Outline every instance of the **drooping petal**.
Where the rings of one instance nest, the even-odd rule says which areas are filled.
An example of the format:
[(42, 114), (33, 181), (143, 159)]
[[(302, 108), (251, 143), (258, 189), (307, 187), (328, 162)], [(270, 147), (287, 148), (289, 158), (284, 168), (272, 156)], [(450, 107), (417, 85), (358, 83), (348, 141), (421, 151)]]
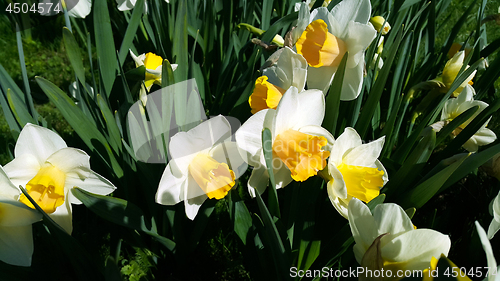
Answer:
[(64, 140), (57, 134), (46, 128), (31, 124), (27, 123), (21, 132), (18, 139), (14, 150), (14, 154), (16, 158), (24, 154), (30, 154), (35, 156), (41, 166), (48, 157), (59, 149), (66, 148), (67, 146)]
[[(74, 187), (78, 187), (84, 190), (94, 194), (101, 195), (107, 195), (113, 192), (116, 188), (110, 181), (95, 172), (90, 170), (87, 177), (78, 177), (76, 173), (67, 174), (66, 181), (66, 187), (70, 189)], [(71, 203), (76, 204), (81, 204), (82, 202), (78, 199), (69, 191), (69, 196)]]
[(27, 225), (14, 227), (0, 227), (0, 260), (4, 262), (12, 265), (21, 266), (31, 266), (32, 256), (34, 250), (32, 230), (32, 225), (31, 224)]
[(167, 205), (174, 205), (178, 203), (184, 199), (183, 196), (184, 189), (187, 188), (187, 177), (176, 177), (171, 173), (170, 162), (165, 169), (159, 184), (158, 189), (156, 195), (156, 202), (160, 204)]
[(184, 201), (186, 214), (189, 219), (194, 220), (202, 204), (203, 204), (207, 197), (199, 196), (200, 197), (191, 198)]

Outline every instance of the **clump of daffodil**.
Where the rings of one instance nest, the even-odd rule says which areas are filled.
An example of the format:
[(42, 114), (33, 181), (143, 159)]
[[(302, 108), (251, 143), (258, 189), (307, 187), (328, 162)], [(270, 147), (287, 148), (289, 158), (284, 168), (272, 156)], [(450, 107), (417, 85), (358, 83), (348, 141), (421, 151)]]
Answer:
[(370, 22), (378, 32), (379, 32), (383, 35), (385, 35), (390, 31), (391, 27), (389, 23), (381, 16), (375, 16), (370, 18)]
[[(70, 191), (75, 186), (96, 194), (106, 195), (114, 191), (115, 187), (112, 183), (90, 169), (89, 156), (82, 150), (67, 147), (65, 141), (57, 134), (45, 128), (27, 123), (21, 132), (16, 143), (14, 151), (15, 159), (5, 165), (4, 170), (15, 186), (23, 186), (35, 202), (57, 223), (70, 234), (72, 230), (71, 204), (82, 204)], [(31, 208), (35, 208), (25, 195), (21, 195), (19, 201)]]
[[(479, 106), (479, 108), (471, 117), (452, 132), (452, 138), (456, 137), (461, 131), (473, 121), (475, 117), (481, 113), (489, 105), (482, 101), (478, 101), (473, 99), (475, 92), (473, 88), (468, 84), (456, 98), (452, 98), (446, 101), (441, 113), (441, 120), (431, 126), (437, 131), (440, 131), (442, 127), (450, 122), (464, 112), (472, 107)], [(494, 132), (487, 128), (486, 127), (491, 118), (483, 124), (483, 125), (462, 147), (470, 152), (476, 152), (479, 146), (483, 146), (492, 143), (497, 138)]]
[(356, 260), (361, 266), (373, 271), (377, 270), (392, 271), (392, 275), (385, 274), (387, 280), (397, 280), (397, 270), (423, 270), (428, 268), (433, 257), (438, 257), (442, 254), (447, 255), (450, 249), (451, 242), (448, 236), (431, 229), (416, 229), (405, 211), (398, 205), (391, 203), (377, 205), (372, 212), (364, 203), (355, 198), (350, 201), (348, 208), (348, 217), (351, 230), (355, 243), (353, 249)]
[(382, 187), (388, 180), (387, 172), (384, 167), (378, 159), (384, 144), (385, 137), (382, 137), (375, 141), (369, 143), (363, 144), (361, 138), (353, 128), (348, 127), (335, 141), (332, 147), (328, 164), (328, 172), (329, 176), (327, 186), (328, 195), (335, 209), (343, 216), (347, 219), (348, 207), (349, 203), (354, 197), (367, 203), (378, 196)]
[[(452, 84), (455, 80), (459, 72), (463, 65), (465, 56), (465, 51), (460, 51), (454, 55), (450, 60), (448, 60), (439, 79), (443, 82), (444, 86), (440, 91), (445, 93), (449, 90)], [(470, 76), (466, 78), (460, 86), (452, 93), (452, 97), (457, 97), (460, 92), (464, 89), (467, 84), (472, 85), (472, 79), (474, 78), (476, 71), (474, 71)], [(465, 69), (469, 68), (468, 64)]]
[(41, 220), (42, 216), (40, 213), (28, 207), (24, 204), (18, 201), (20, 190), (13, 185), (0, 165), (0, 261), (13, 265), (20, 266), (30, 266), (34, 249), (32, 230), (32, 224)]
[(249, 118), (235, 134), (237, 143), (248, 162), (254, 168), (248, 182), (249, 193), (255, 197), (255, 189), (260, 193), (264, 192), (269, 182), (269, 176), (262, 148), (262, 130), (267, 127), (272, 133), (273, 170), (276, 188), (281, 188), (289, 184), (292, 180), (299, 181), (304, 181), (326, 167), (326, 160), (329, 156), (328, 147), (333, 141), (333, 136), (325, 129), (321, 127), (325, 111), (324, 94), (318, 90), (309, 90), (299, 93), (296, 87), (290, 87), (283, 95), (276, 110), (272, 109), (265, 109), (258, 112)]
[[(146, 54), (142, 54), (137, 57), (130, 49), (130, 54), (134, 61), (137, 67), (144, 66), (146, 69), (144, 83), (141, 87), (140, 95), (139, 96), (145, 106), (147, 99), (146, 95), (150, 90), (153, 84), (161, 85), (162, 69), (163, 58), (162, 57), (150, 52)], [(178, 64), (171, 64), (172, 70), (176, 70)]]
[(220, 115), (203, 122), (187, 132), (179, 132), (172, 137), (169, 146), (169, 152), (172, 157), (163, 174), (156, 195), (156, 202), (163, 205), (174, 205), (184, 200), (185, 211), (188, 218), (194, 220), (200, 207), (207, 198), (223, 199), (235, 184), (235, 180), (246, 170), (247, 165), (240, 155), (236, 143), (230, 141), (231, 137), (231, 128), (227, 119)]
[(376, 31), (369, 22), (371, 7), (369, 0), (345, 0), (336, 5), (330, 12), (324, 6), (309, 12), (308, 4), (302, 3), (296, 28), (292, 32), (292, 37), (298, 54), (303, 55), (309, 65), (307, 76), (308, 89), (318, 89), (327, 92), (339, 65), (345, 53), (349, 53), (344, 76), (341, 95), (341, 100), (354, 100), (359, 94), (362, 86), (364, 66), (364, 52), (376, 35)]
[(291, 48), (286, 47), (282, 49), (276, 64), (273, 65), (263, 70), (263, 75), (256, 79), (254, 91), (249, 98), (249, 103), (253, 114), (261, 110), (269, 108), (276, 109), (283, 94), (286, 90), (292, 86), (298, 88), (299, 92), (303, 91), (305, 86), (307, 71), (307, 62), (302, 56), (294, 52)]

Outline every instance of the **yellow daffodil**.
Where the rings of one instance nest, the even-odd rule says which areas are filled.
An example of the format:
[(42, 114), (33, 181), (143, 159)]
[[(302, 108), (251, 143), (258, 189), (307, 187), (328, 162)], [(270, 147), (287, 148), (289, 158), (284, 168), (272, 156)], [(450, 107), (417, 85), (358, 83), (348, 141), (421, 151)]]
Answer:
[(410, 219), (403, 209), (398, 205), (390, 203), (386, 204), (379, 204), (374, 208), (372, 213), (366, 205), (354, 197), (350, 202), (348, 208), (348, 213), (349, 223), (355, 243), (353, 248), (355, 257), (360, 265), (370, 270), (379, 270), (392, 271), (392, 277), (383, 280), (398, 280), (397, 275), (397, 270), (423, 270), (429, 267), (432, 257), (438, 257), (442, 254), (447, 255), (450, 249), (451, 243), (449, 237), (434, 230), (421, 228), (415, 229)]
[[(5, 165), (4, 170), (15, 186), (23, 186), (40, 207), (57, 223), (69, 233), (72, 232), (71, 204), (81, 204), (80, 200), (73, 196), (69, 189), (79, 187), (93, 193), (104, 195), (111, 193), (115, 188), (112, 183), (90, 169), (89, 157), (84, 151), (73, 148), (69, 148), (61, 137), (48, 129), (32, 124), (27, 124), (20, 133), (14, 151), (15, 159)], [(19, 201), (34, 209), (34, 207), (25, 196), (21, 194)]]
[(491, 203), (492, 210), (493, 214), (493, 219), (490, 224), (488, 230), (488, 239), (490, 239), (491, 240), (498, 231), (500, 228), (500, 191), (497, 196), (495, 198)]
[(333, 205), (341, 215), (347, 218), (348, 206), (351, 199), (357, 198), (367, 203), (379, 195), (381, 189), (388, 180), (387, 172), (384, 167), (378, 159), (384, 144), (385, 137), (382, 137), (377, 140), (363, 145), (361, 138), (353, 128), (348, 127), (335, 141), (332, 147), (330, 157), (328, 164), (328, 172), (330, 176), (327, 186), (328, 195)]
[(258, 78), (255, 83), (255, 87), (253, 92), (249, 99), (252, 115), (261, 110), (269, 108), (274, 109), (276, 108), (283, 94), (289, 87), (294, 86), (301, 92), (304, 90), (307, 72), (307, 62), (303, 57), (287, 47), (282, 49), (276, 64), (263, 70), (263, 75)]
[(156, 195), (156, 202), (165, 205), (174, 205), (184, 200), (185, 212), (189, 219), (193, 220), (204, 201), (208, 198), (223, 199), (235, 184), (235, 180), (246, 170), (247, 166), (245, 162), (241, 157), (235, 143), (230, 141), (231, 135), (231, 126), (226, 118), (220, 115), (204, 122), (186, 132), (179, 132), (172, 137), (169, 146), (169, 150), (172, 157), (163, 174)]
[[(140, 98), (145, 106), (147, 100), (146, 95), (147, 95), (146, 90), (149, 92), (153, 84), (161, 85), (162, 67), (163, 59), (162, 57), (150, 52), (146, 54), (142, 54), (137, 57), (130, 49), (130, 54), (134, 61), (136, 65), (136, 67), (143, 66), (146, 68), (144, 83), (144, 87), (141, 87)], [(176, 64), (171, 64), (172, 70), (175, 71), (178, 65)]]
[[(456, 78), (460, 69), (462, 68), (465, 56), (465, 51), (460, 51), (453, 56), (446, 64), (443, 70), (441, 77), (442, 81), (445, 85), (442, 89), (443, 92), (447, 92)], [(474, 71), (452, 94), (453, 97), (457, 97), (458, 95), (465, 87), (468, 84), (472, 85), (472, 79), (474, 78), (476, 71)], [(469, 68), (468, 64), (465, 69)]]
[(0, 165), (0, 261), (13, 265), (20, 266), (30, 266), (33, 252), (34, 250), (32, 230), (32, 224), (41, 220), (42, 216), (36, 211), (29, 208), (24, 204), (18, 201), (20, 191), (9, 179)]
[(370, 22), (374, 27), (377, 31), (382, 33), (382, 35), (385, 35), (390, 31), (391, 27), (389, 23), (385, 21), (385, 19), (381, 16), (375, 16), (371, 18), (370, 17)]
[[(452, 133), (453, 138), (457, 135), (469, 124), (473, 121), (475, 117), (481, 113), (488, 105), (487, 103), (480, 101), (474, 100), (473, 97), (475, 93), (474, 89), (468, 84), (462, 91), (457, 98), (453, 98), (446, 101), (441, 114), (441, 120), (431, 126), (438, 132), (442, 127), (467, 110), (478, 105), (479, 109), (465, 122), (455, 129)], [(479, 146), (481, 146), (489, 144), (496, 140), (496, 136), (494, 132), (487, 128), (486, 129), (489, 119), (462, 147), (470, 152), (476, 152)]]
[(487, 274), (488, 274), (486, 281), (500, 281), (500, 266), (498, 266), (495, 258), (493, 254), (493, 250), (491, 244), (485, 231), (480, 224), (476, 221), (475, 222), (476, 226), (479, 237), (483, 248), (486, 254), (487, 264), (487, 266), (489, 270)]
[(309, 89), (318, 89), (327, 92), (341, 60), (346, 52), (349, 52), (342, 89), (341, 100), (353, 100), (360, 94), (363, 79), (364, 61), (364, 52), (376, 35), (376, 31), (369, 22), (371, 7), (369, 0), (343, 0), (329, 12), (327, 8), (321, 7), (309, 12), (308, 4), (302, 3), (299, 13), (298, 23), (292, 34), (297, 53), (303, 55), (309, 65), (307, 76), (307, 84)]
[(333, 141), (331, 134), (321, 126), (324, 116), (325, 106), (323, 92), (316, 90), (308, 90), (301, 93), (294, 87), (290, 87), (283, 95), (276, 110), (272, 109), (261, 110), (249, 118), (235, 134), (237, 143), (248, 161), (254, 168), (248, 181), (249, 193), (255, 197), (255, 188), (260, 193), (264, 192), (269, 180), (269, 176), (262, 148), (262, 131), (265, 127), (270, 129), (272, 136), (273, 166), (276, 188), (281, 188), (289, 184), (292, 180), (303, 181), (310, 177), (315, 175), (326, 166), (326, 160), (329, 155), (327, 148)]

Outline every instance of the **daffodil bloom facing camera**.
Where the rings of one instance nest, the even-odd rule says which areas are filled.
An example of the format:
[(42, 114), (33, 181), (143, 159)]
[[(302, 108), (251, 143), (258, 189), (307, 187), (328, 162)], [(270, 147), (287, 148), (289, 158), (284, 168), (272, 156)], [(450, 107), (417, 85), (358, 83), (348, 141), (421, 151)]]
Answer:
[[(134, 61), (137, 67), (144, 66), (146, 70), (144, 82), (145, 89), (141, 87), (140, 98), (143, 102), (143, 104), (146, 104), (146, 89), (148, 93), (153, 85), (154, 84), (161, 85), (162, 69), (163, 58), (162, 57), (150, 52), (146, 54), (142, 54), (137, 57), (130, 49), (130, 54)], [(176, 64), (171, 64), (172, 70), (175, 71), (178, 65)]]
[(36, 211), (31, 209), (24, 204), (18, 201), (20, 191), (9, 179), (0, 165), (0, 256), (0, 261), (13, 265), (20, 266), (30, 266), (34, 249), (32, 230), (32, 224), (41, 220), (42, 215)]
[[(15, 186), (23, 186), (40, 207), (57, 223), (70, 234), (72, 230), (71, 204), (82, 204), (69, 190), (75, 186), (96, 194), (106, 195), (114, 191), (115, 187), (112, 183), (90, 169), (89, 157), (84, 151), (73, 148), (69, 148), (61, 137), (48, 129), (32, 124), (27, 124), (20, 133), (14, 151), (15, 159), (5, 165), (4, 170)], [(34, 209), (27, 197), (21, 194), (19, 201)]]
[[(465, 56), (465, 51), (460, 51), (453, 56), (446, 64), (443, 70), (441, 77), (442, 81), (445, 86), (442, 90), (443, 92), (447, 92), (450, 88), (452, 84), (455, 80), (459, 72), (463, 65)], [(476, 71), (474, 71), (470, 76), (466, 78), (464, 82), (453, 92), (452, 96), (457, 97), (458, 95), (465, 87), (468, 84), (472, 85), (472, 79), (474, 78)], [(468, 64), (465, 69), (469, 68)]]
[(326, 94), (337, 70), (339, 64), (345, 53), (349, 52), (342, 89), (341, 100), (353, 100), (360, 94), (362, 84), (364, 65), (364, 52), (376, 35), (376, 31), (369, 22), (371, 7), (369, 0), (343, 0), (329, 12), (327, 8), (321, 7), (314, 10), (310, 13), (307, 5), (303, 2), (300, 10), (297, 26), (292, 33), (297, 53), (303, 55), (309, 65), (307, 76), (308, 89), (320, 89)]
[(293, 86), (297, 88), (300, 93), (304, 90), (307, 72), (307, 62), (302, 56), (294, 52), (291, 48), (285, 47), (278, 52), (281, 52), (275, 65), (273, 65), (263, 70), (263, 76), (260, 76), (256, 81), (254, 90), (249, 99), (249, 103), (253, 114), (261, 110), (269, 108), (275, 109), (277, 106), (283, 94), (289, 87)]
[[(465, 122), (455, 129), (452, 133), (452, 138), (456, 137), (461, 131), (473, 121), (475, 117), (481, 113), (489, 105), (482, 101), (478, 101), (473, 99), (475, 92), (473, 88), (468, 84), (462, 91), (457, 98), (454, 98), (447, 100), (441, 113), (441, 120), (431, 126), (438, 132), (442, 127), (450, 122), (464, 112), (472, 107), (479, 106), (479, 109)], [(476, 152), (479, 146), (481, 146), (489, 144), (496, 140), (496, 136), (494, 132), (487, 128), (488, 120), (483, 125), (462, 147), (470, 152)]]
[(357, 261), (362, 267), (366, 267), (370, 270), (379, 270), (392, 271), (392, 277), (384, 280), (397, 280), (397, 270), (423, 270), (428, 268), (433, 257), (440, 257), (442, 253), (447, 256), (451, 246), (451, 242), (449, 237), (434, 230), (428, 229), (415, 229), (410, 219), (403, 209), (398, 205), (390, 203), (377, 205), (372, 211), (363, 203), (355, 198), (350, 201), (348, 208), (348, 213), (349, 223), (355, 244), (353, 248), (355, 257)]
[(370, 22), (374, 27), (377, 31), (382, 33), (382, 35), (385, 35), (390, 31), (391, 27), (389, 23), (381, 16), (375, 16), (370, 19)]
[(370, 143), (362, 144), (361, 138), (353, 128), (348, 127), (335, 141), (332, 147), (330, 157), (328, 164), (328, 172), (330, 177), (327, 186), (328, 195), (335, 209), (343, 216), (347, 219), (348, 206), (351, 199), (356, 198), (367, 203), (378, 196), (382, 187), (388, 180), (387, 172), (384, 167), (378, 159), (384, 144), (384, 136)]
[(163, 174), (156, 195), (156, 202), (163, 205), (174, 205), (184, 200), (185, 212), (189, 219), (194, 220), (199, 209), (206, 199), (223, 199), (235, 184), (235, 180), (246, 170), (247, 166), (237, 149), (236, 143), (230, 141), (231, 135), (231, 128), (227, 119), (220, 115), (206, 121), (186, 132), (179, 132), (172, 137), (169, 146), (169, 150), (172, 157)]
[(269, 176), (262, 148), (262, 132), (264, 128), (268, 128), (272, 135), (273, 171), (276, 184), (276, 188), (281, 188), (289, 184), (292, 180), (299, 181), (304, 181), (308, 178), (315, 175), (326, 166), (326, 160), (329, 155), (328, 148), (333, 141), (333, 136), (325, 129), (321, 127), (324, 116), (325, 107), (323, 93), (318, 90), (308, 90), (301, 93), (294, 87), (290, 87), (284, 94), (276, 110), (272, 109), (261, 110), (249, 118), (236, 133), (236, 142), (250, 165), (255, 167), (248, 181), (249, 192), (254, 197), (256, 189), (261, 195), (267, 187), (269, 180)]

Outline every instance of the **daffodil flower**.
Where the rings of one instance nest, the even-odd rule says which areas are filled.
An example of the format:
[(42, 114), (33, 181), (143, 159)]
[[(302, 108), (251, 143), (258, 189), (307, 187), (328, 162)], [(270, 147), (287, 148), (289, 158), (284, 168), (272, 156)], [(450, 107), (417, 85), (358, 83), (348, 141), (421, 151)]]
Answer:
[(20, 192), (9, 179), (0, 165), (0, 261), (13, 265), (20, 266), (30, 266), (34, 249), (32, 233), (32, 224), (41, 220), (42, 215), (36, 211), (29, 208), (24, 204), (18, 201)]
[[(373, 210), (373, 214), (367, 206), (357, 199), (353, 198), (350, 202), (348, 208), (348, 213), (349, 223), (355, 243), (353, 248), (355, 257), (358, 263), (371, 270), (378, 270), (382, 269), (392, 271), (392, 276), (396, 277), (397, 270), (423, 270), (429, 267), (432, 258), (441, 256), (441, 254), (448, 255), (451, 244), (449, 237), (434, 230), (428, 229), (415, 229), (410, 219), (403, 209), (398, 205), (390, 203), (377, 205)], [(377, 247), (378, 251), (373, 251), (373, 247)], [(373, 264), (380, 267), (373, 268)]]
[[(304, 2), (300, 2), (295, 4), (294, 8), (295, 12), (299, 11), (302, 3), (306, 3), (304, 4), (308, 5), (309, 9), (313, 9), (312, 8), (317, 0), (305, 0)], [(331, 1), (332, 0), (320, 0), (318, 1), (322, 1), (322, 7), (328, 7), (328, 6)]]
[(231, 135), (231, 127), (227, 119), (220, 115), (204, 122), (186, 132), (179, 132), (172, 137), (169, 146), (169, 150), (172, 157), (163, 174), (156, 195), (156, 202), (163, 205), (174, 205), (184, 200), (185, 211), (188, 218), (194, 220), (199, 209), (206, 199), (223, 199), (235, 184), (235, 180), (247, 169), (246, 163), (240, 155), (236, 143), (230, 141)]
[(389, 23), (381, 16), (375, 16), (371, 18), (370, 17), (370, 22), (374, 27), (377, 31), (377, 32), (381, 32), (382, 35), (385, 35), (390, 31), (391, 27)]
[(253, 92), (249, 99), (252, 115), (261, 110), (269, 108), (274, 109), (276, 108), (283, 94), (289, 87), (294, 86), (301, 92), (304, 90), (307, 72), (307, 62), (302, 56), (294, 52), (291, 48), (286, 47), (282, 49), (276, 64), (264, 69), (263, 75), (258, 78), (255, 83), (255, 87)]
[[(146, 90), (149, 92), (153, 84), (161, 85), (162, 69), (163, 58), (162, 57), (150, 52), (146, 54), (142, 54), (137, 57), (130, 49), (130, 54), (134, 61), (137, 67), (144, 66), (146, 69), (146, 71), (144, 83), (145, 89), (141, 85), (140, 98), (145, 106), (147, 100), (146, 95), (147, 95)], [(175, 71), (178, 65), (176, 64), (171, 64), (172, 71)]]
[[(474, 118), (482, 112), (489, 105), (482, 101), (478, 101), (473, 99), (475, 92), (473, 88), (468, 84), (462, 91), (457, 98), (452, 98), (447, 101), (446, 102), (441, 113), (441, 120), (431, 126), (438, 132), (442, 127), (467, 110), (478, 105), (479, 109), (465, 122), (455, 129), (452, 133), (452, 137), (454, 137), (460, 133), (466, 126), (472, 122)], [(470, 152), (476, 152), (479, 146), (486, 145), (496, 140), (496, 136), (494, 132), (487, 128), (486, 128), (489, 120), (483, 124), (483, 125), (462, 147)]]
[(491, 240), (498, 231), (500, 228), (500, 191), (497, 196), (495, 198), (491, 203), (493, 213), (493, 217), (494, 217), (489, 226), (488, 231), (488, 239), (490, 239)]
[(293, 31), (293, 37), (297, 53), (303, 55), (309, 65), (307, 76), (307, 83), (308, 89), (318, 89), (327, 92), (341, 60), (346, 52), (349, 52), (342, 89), (341, 100), (354, 100), (359, 94), (362, 86), (364, 65), (364, 52), (376, 35), (376, 30), (368, 23), (371, 11), (370, 0), (344, 0), (338, 4), (329, 12), (327, 8), (321, 7), (314, 10), (310, 13), (307, 5), (303, 3), (299, 12), (298, 26)]
[[(133, 9), (135, 7), (137, 0), (116, 0), (118, 7), (117, 5), (118, 10), (123, 11), (125, 11)], [(147, 5), (145, 0), (144, 7), (144, 12), (147, 13)], [(165, 0), (166, 3), (169, 3), (169, 0)]]
[[(90, 169), (89, 157), (84, 151), (73, 148), (69, 148), (61, 137), (48, 129), (28, 123), (21, 132), (14, 149), (15, 159), (5, 165), (4, 170), (15, 186), (24, 186), (28, 193), (46, 213), (68, 233), (72, 232), (71, 204), (81, 204), (80, 200), (73, 196), (69, 190), (75, 186), (96, 194), (106, 195), (114, 191), (115, 186), (109, 181)], [(18, 200), (34, 210), (34, 207), (25, 196), (21, 195)]]
[(284, 94), (280, 101), (276, 110), (272, 109), (261, 110), (249, 118), (235, 134), (237, 143), (248, 161), (254, 168), (248, 182), (249, 193), (255, 197), (255, 188), (259, 193), (263, 193), (269, 181), (269, 176), (262, 148), (262, 130), (267, 127), (272, 133), (273, 171), (277, 188), (281, 188), (289, 184), (292, 180), (299, 181), (304, 181), (308, 178), (315, 175), (326, 166), (326, 160), (329, 155), (328, 148), (333, 141), (333, 136), (325, 129), (321, 127), (324, 116), (325, 108), (323, 92), (316, 90), (309, 90), (299, 93), (297, 88), (291, 86)]
[(479, 237), (483, 248), (486, 254), (487, 264), (488, 270), (489, 268), (487, 279), (484, 280), (491, 281), (500, 281), (500, 276), (499, 272), (500, 270), (500, 266), (497, 267), (497, 263), (495, 257), (494, 258), (492, 247), (487, 235), (485, 231), (480, 224), (476, 221), (475, 222), (476, 226)]
[(330, 157), (328, 164), (328, 172), (331, 178), (327, 184), (327, 189), (330, 200), (337, 211), (347, 219), (348, 206), (351, 199), (356, 198), (365, 202), (368, 202), (378, 196), (382, 187), (388, 180), (387, 172), (384, 167), (378, 159), (384, 144), (385, 137), (382, 137), (375, 141), (366, 144), (362, 144), (362, 140), (356, 131), (352, 128), (348, 127), (335, 141), (332, 147)]
[[(75, 6), (68, 10), (68, 15), (75, 18), (86, 18), (86, 16), (90, 14), (92, 4), (91, 0), (78, 0)], [(68, 0), (65, 1), (69, 2)]]
[[(442, 90), (443, 92), (447, 92), (456, 78), (459, 72), (463, 65), (465, 56), (465, 51), (460, 51), (454, 55), (451, 59), (447, 61), (442, 73), (441, 78), (445, 86)], [(464, 82), (453, 92), (452, 96), (457, 97), (458, 95), (465, 87), (468, 84), (472, 85), (472, 79), (474, 78), (476, 71), (474, 71), (470, 76), (466, 78)], [(468, 64), (465, 69), (469, 68)]]

